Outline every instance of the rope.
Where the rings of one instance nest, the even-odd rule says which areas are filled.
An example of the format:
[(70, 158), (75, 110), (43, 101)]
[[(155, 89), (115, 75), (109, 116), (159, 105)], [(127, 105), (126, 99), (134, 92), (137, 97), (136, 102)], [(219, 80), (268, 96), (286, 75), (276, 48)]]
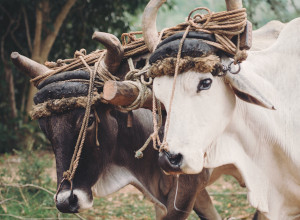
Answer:
[(65, 180), (66, 180), (70, 183), (71, 187), (70, 186), (71, 195), (73, 195), (73, 185), (72, 181), (73, 179), (78, 166), (84, 142), (85, 142), (86, 133), (88, 125), (88, 119), (90, 114), (93, 95), (93, 91), (95, 78), (96, 73), (100, 65), (100, 63), (104, 55), (105, 54), (101, 55), (98, 60), (95, 64), (95, 68), (93, 72), (81, 55), (79, 57), (82, 62), (90, 72), (90, 77), (87, 104), (81, 128), (78, 137), (75, 147), (73, 155), (71, 160), (69, 169), (63, 173), (63, 178), (58, 188), (55, 196), (55, 200), (57, 200), (57, 196), (60, 191), (62, 185)]
[[(155, 97), (155, 95), (153, 91), (152, 107), (153, 105), (152, 115), (154, 131), (148, 138), (144, 144), (140, 149), (135, 152), (135, 156), (138, 160), (139, 159), (143, 157), (143, 152), (148, 146), (151, 140), (153, 141), (153, 148), (156, 150), (160, 150), (157, 148), (157, 144), (160, 145), (161, 145), (160, 139), (159, 136), (159, 130), (162, 124), (162, 115), (161, 104)], [(157, 119), (156, 112), (158, 112), (158, 122), (157, 124)], [(155, 106), (157, 105), (158, 107)]]
[[(239, 43), (238, 39), (237, 47), (231, 40), (232, 36), (240, 35), (244, 30), (247, 20), (246, 8), (234, 10), (214, 13), (204, 7), (200, 7), (191, 11), (186, 21), (173, 27), (164, 29), (160, 33), (160, 40), (163, 40), (177, 33), (184, 31), (190, 25), (190, 31), (200, 31), (211, 34), (214, 34), (217, 42), (202, 40), (206, 43), (216, 47), (226, 52), (235, 56), (235, 60), (241, 62), (246, 56), (246, 51), (240, 52)], [(85, 49), (81, 49), (80, 51), (76, 51), (73, 58), (64, 60), (60, 59), (55, 62), (46, 62), (45, 65), (52, 70), (45, 74), (30, 80), (36, 85), (46, 78), (51, 76), (60, 72), (84, 68), (86, 68), (78, 57), (82, 56), (88, 65), (94, 65), (102, 54), (107, 52), (104, 50), (96, 50), (87, 55)], [(142, 31), (136, 31), (138, 32), (123, 33), (121, 37), (124, 50), (124, 59), (144, 54), (149, 52), (145, 43), (143, 37), (137, 37), (137, 35), (142, 35)], [(204, 10), (208, 12), (208, 13), (204, 15), (197, 13), (192, 17), (193, 12)], [(115, 77), (109, 76), (111, 78)]]
[(189, 31), (191, 26), (188, 26), (180, 42), (178, 51), (176, 64), (175, 71), (172, 88), (171, 96), (169, 104), (169, 108), (167, 113), (167, 117), (165, 127), (165, 134), (163, 140), (163, 141), (159, 150), (160, 152), (163, 150), (168, 151), (168, 144), (166, 141), (167, 136), (169, 128), (171, 112), (172, 108), (172, 104), (174, 97), (176, 81), (178, 75), (179, 65), (179, 61), (181, 57), (181, 53), (184, 42), (185, 39)]
[[(243, 32), (246, 25), (247, 19), (246, 9), (244, 8), (230, 11), (226, 11), (214, 13), (207, 8), (203, 7), (199, 7), (191, 11), (186, 21), (171, 28), (167, 28), (160, 32), (162, 41), (163, 40), (177, 33), (184, 31), (190, 25), (190, 31), (199, 31), (215, 35), (217, 42), (213, 42), (205, 40), (202, 40), (206, 43), (216, 47), (234, 56), (240, 51), (239, 42), (237, 46), (231, 41), (231, 37), (239, 35)], [(122, 42), (124, 46), (125, 54), (125, 58), (135, 55), (135, 56), (144, 53), (149, 52), (145, 47), (144, 38), (138, 38), (135, 36), (143, 33), (139, 32), (132, 32), (130, 33), (124, 33), (122, 36)], [(192, 17), (193, 12), (204, 10), (208, 12), (208, 13), (204, 15), (197, 13)], [(245, 56), (245, 50), (242, 55)], [(128, 41), (126, 41), (126, 37), (128, 37)], [(240, 54), (237, 58), (241, 57)]]

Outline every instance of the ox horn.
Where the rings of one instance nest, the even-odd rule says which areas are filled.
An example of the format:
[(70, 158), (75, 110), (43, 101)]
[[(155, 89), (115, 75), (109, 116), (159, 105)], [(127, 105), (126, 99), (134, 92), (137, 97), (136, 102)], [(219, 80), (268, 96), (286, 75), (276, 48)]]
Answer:
[(153, 52), (158, 43), (158, 38), (159, 38), (156, 26), (156, 19), (158, 10), (161, 6), (162, 4), (166, 2), (166, 0), (151, 0), (147, 5), (144, 11), (142, 19), (142, 27), (143, 35), (146, 45), (150, 52)]
[(11, 59), (15, 66), (21, 71), (27, 75), (31, 78), (34, 78), (38, 76), (42, 75), (51, 70), (45, 66), (41, 64), (22, 55), (21, 55), (17, 52), (12, 52), (11, 55)]
[(227, 11), (230, 11), (243, 8), (242, 0), (225, 0), (226, 2)]
[(93, 33), (92, 39), (97, 41), (104, 45), (106, 47), (107, 51), (106, 55), (104, 59), (104, 63), (107, 70), (113, 74), (116, 72), (119, 66), (124, 54), (124, 50), (118, 38), (115, 36), (111, 34), (103, 32), (97, 32), (97, 31)]

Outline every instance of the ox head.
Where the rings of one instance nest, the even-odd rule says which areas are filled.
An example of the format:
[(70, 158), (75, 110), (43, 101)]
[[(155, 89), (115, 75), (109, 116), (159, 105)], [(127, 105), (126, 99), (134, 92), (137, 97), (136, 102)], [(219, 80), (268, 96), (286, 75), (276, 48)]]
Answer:
[[(36, 112), (39, 119), (39, 124), (42, 130), (50, 141), (52, 145), (56, 160), (57, 178), (57, 185), (59, 186), (63, 178), (63, 172), (69, 169), (70, 163), (81, 127), (85, 111), (84, 106), (85, 99), (88, 93), (88, 84), (83, 81), (89, 81), (90, 75), (86, 70), (79, 70), (75, 71), (63, 72), (52, 76), (40, 83), (37, 87), (38, 91), (33, 100), (37, 106), (43, 103), (47, 103), (47, 107)], [(106, 104), (101, 103), (100, 98), (93, 103), (90, 117), (89, 115), (86, 137), (83, 148), (78, 167), (72, 182), (73, 186), (73, 191), (70, 190), (70, 184), (67, 180), (63, 182), (55, 200), (57, 208), (62, 212), (73, 213), (92, 207), (93, 203), (92, 187), (97, 181), (105, 163), (110, 160), (109, 156), (112, 152), (116, 144), (118, 129), (116, 119), (110, 114), (111, 108)], [(120, 43), (116, 37), (112, 35), (98, 32), (93, 35), (93, 38), (105, 45), (108, 50), (104, 59), (104, 65), (112, 74), (116, 71), (120, 63), (123, 56), (123, 49)], [(16, 66), (32, 78), (36, 77), (50, 71), (48, 68), (14, 52), (11, 57)], [(97, 82), (104, 83), (96, 77), (96, 84), (94, 92), (99, 95), (103, 86), (97, 86)], [(53, 104), (55, 99), (61, 101), (58, 109)], [(46, 112), (49, 110), (52, 113), (45, 118)], [(102, 146), (110, 146), (107, 150)], [(44, 118), (38, 115), (44, 115)], [(103, 154), (108, 155), (106, 158)]]
[[(206, 154), (215, 143), (220, 135), (224, 133), (229, 124), (234, 113), (237, 101), (237, 97), (247, 102), (262, 106), (270, 109), (274, 108), (272, 104), (260, 94), (256, 88), (252, 85), (250, 77), (242, 67), (240, 73), (235, 75), (228, 72), (225, 76), (221, 77), (216, 76), (216, 72), (217, 66), (230, 66), (233, 72), (239, 67), (229, 64), (233, 61), (225, 54), (220, 53), (216, 48), (205, 43), (203, 40), (207, 40), (214, 41), (213, 36), (200, 32), (188, 34), (184, 42), (181, 55), (182, 59), (179, 69), (181, 72), (177, 77), (174, 94), (171, 106), (170, 105), (171, 94), (173, 86), (175, 65), (180, 40), (182, 35), (178, 34), (168, 38), (163, 41), (156, 47), (157, 41), (157, 33), (155, 25), (155, 18), (149, 19), (150, 16), (156, 16), (156, 12), (163, 1), (153, 1), (145, 12), (150, 15), (143, 15), (146, 20), (143, 20), (144, 36), (147, 45), (149, 49), (156, 48), (150, 59), (150, 63), (152, 63), (152, 73), (156, 76), (153, 86), (153, 90), (156, 96), (164, 105), (169, 115), (169, 129), (165, 131), (168, 153), (161, 152), (159, 162), (161, 167), (166, 171), (172, 173), (185, 173), (192, 174), (201, 172), (203, 168)], [(229, 10), (237, 9), (242, 7), (241, 1), (228, 1), (226, 3)]]

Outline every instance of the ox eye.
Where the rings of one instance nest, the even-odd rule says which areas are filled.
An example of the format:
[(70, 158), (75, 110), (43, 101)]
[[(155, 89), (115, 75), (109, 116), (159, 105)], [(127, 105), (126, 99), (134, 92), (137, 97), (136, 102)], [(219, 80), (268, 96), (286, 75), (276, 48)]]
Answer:
[(200, 92), (202, 90), (207, 90), (211, 87), (212, 81), (212, 79), (208, 78), (201, 80), (198, 85), (197, 88), (197, 92)]
[(91, 126), (93, 124), (94, 120), (94, 116), (90, 115), (92, 116), (89, 116), (88, 122), (88, 126)]

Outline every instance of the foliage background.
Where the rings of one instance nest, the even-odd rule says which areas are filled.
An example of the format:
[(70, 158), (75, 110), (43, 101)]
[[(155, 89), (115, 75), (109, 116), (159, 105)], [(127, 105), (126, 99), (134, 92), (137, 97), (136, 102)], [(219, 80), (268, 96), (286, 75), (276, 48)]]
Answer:
[[(43, 158), (32, 153), (33, 149), (38, 155), (40, 150), (51, 149), (47, 140), (39, 128), (36, 121), (31, 121), (27, 114), (31, 107), (34, 90), (29, 82), (29, 78), (16, 70), (9, 59), (11, 52), (16, 51), (41, 63), (50, 60), (72, 57), (75, 51), (85, 47), (88, 53), (102, 46), (91, 40), (92, 33), (97, 30), (114, 34), (120, 38), (122, 32), (141, 30), (141, 13), (148, 0), (25, 0), (0, 0), (0, 134), (0, 158), (6, 163), (6, 159), (12, 156), (23, 159), (24, 163), (18, 163), (17, 178), (8, 178), (13, 174), (4, 169), (0, 169), (0, 214), (5, 212), (2, 201), (19, 201), (13, 209), (15, 214), (30, 217), (36, 217), (36, 212), (31, 212), (26, 201), (27, 196), (31, 198), (50, 198), (47, 193), (36, 190), (23, 191), (18, 188), (3, 187), (3, 182), (12, 182), (20, 184), (29, 184), (34, 183), (41, 186), (55, 188), (54, 183), (41, 175), (48, 165)], [(296, 17), (300, 16), (300, 0), (243, 0), (243, 4), (247, 9), (249, 19), (253, 24), (257, 28), (274, 19), (287, 22)], [(215, 0), (170, 0), (160, 9), (157, 21), (158, 29), (173, 26), (183, 21), (192, 9), (202, 6), (207, 7), (214, 11), (220, 11), (225, 10), (225, 1)], [(221, 201), (218, 211), (222, 212), (227, 205), (234, 203), (227, 201), (225, 206)], [(52, 204), (51, 200), (45, 200), (44, 208)], [(41, 200), (37, 200), (35, 204), (40, 204)]]

